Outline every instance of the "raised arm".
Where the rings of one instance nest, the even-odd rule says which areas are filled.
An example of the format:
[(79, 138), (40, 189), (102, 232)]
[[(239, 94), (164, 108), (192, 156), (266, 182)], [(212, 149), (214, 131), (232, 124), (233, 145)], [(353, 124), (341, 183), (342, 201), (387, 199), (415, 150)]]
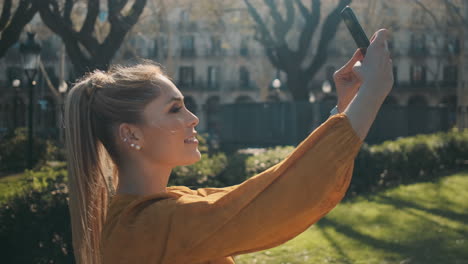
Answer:
[(380, 29), (374, 36), (361, 66), (356, 70), (361, 76), (363, 83), (357, 94), (344, 111), (348, 117), (352, 126), (361, 139), (364, 140), (384, 100), (391, 90), (393, 85), (393, 81), (392, 61), (388, 50), (387, 37), (388, 33), (386, 29)]

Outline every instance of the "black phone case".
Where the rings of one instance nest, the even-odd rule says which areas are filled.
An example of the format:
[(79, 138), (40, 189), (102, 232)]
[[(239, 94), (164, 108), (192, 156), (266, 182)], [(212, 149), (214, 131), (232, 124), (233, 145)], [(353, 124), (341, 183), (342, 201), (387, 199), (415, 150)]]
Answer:
[(363, 29), (357, 19), (352, 9), (348, 6), (347, 6), (340, 12), (341, 16), (352, 36), (358, 47), (359, 48), (361, 48), (365, 53), (365, 51), (370, 44), (370, 42)]

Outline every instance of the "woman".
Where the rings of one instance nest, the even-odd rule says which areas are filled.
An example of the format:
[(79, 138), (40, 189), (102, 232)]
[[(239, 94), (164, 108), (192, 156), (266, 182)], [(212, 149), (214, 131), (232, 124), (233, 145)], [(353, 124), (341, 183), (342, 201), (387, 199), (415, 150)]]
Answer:
[[(282, 162), (238, 185), (225, 188), (203, 188), (194, 190), (181, 186), (166, 187), (171, 170), (176, 166), (193, 164), (201, 158), (195, 137), (198, 118), (185, 108), (182, 94), (157, 66), (145, 65), (124, 68), (118, 67), (108, 73), (97, 71), (85, 77), (73, 87), (67, 98), (65, 115), (69, 173), (70, 207), (74, 252), (77, 263), (219, 263), (234, 263), (232, 256), (274, 247), (295, 237), (330, 211), (342, 198), (350, 182), (355, 157), (382, 103), (393, 85), (392, 67), (386, 42), (388, 32), (383, 29), (374, 34), (364, 59), (358, 50), (349, 62), (334, 74), (338, 93), (338, 113), (330, 118), (312, 133)], [(360, 67), (357, 62), (363, 60)]]

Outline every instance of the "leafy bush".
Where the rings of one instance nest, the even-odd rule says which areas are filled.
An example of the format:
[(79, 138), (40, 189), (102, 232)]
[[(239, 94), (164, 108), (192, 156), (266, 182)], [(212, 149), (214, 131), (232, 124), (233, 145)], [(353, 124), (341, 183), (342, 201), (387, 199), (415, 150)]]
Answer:
[(28, 171), (22, 180), (24, 181), (25, 185), (14, 197), (10, 197), (0, 209), (0, 246), (2, 249), (2, 263), (74, 263), (71, 240), (71, 235), (70, 218), (68, 208), (68, 191), (65, 179), (65, 173), (63, 169), (49, 168), (45, 168), (44, 170), (37, 172)]
[(174, 168), (171, 174), (169, 181), (169, 185), (183, 185), (189, 187), (199, 187), (203, 186), (218, 187), (223, 186), (223, 183), (218, 180), (217, 177), (227, 166), (227, 158), (225, 154), (221, 153), (215, 154), (210, 157), (209, 155), (204, 153), (202, 156), (201, 160), (194, 164), (189, 166), (182, 166)]
[[(0, 171), (17, 172), (25, 169), (27, 165), (28, 141), (28, 132), (26, 128), (22, 127), (16, 129), (11, 133), (5, 136), (0, 144)], [(46, 161), (55, 160), (65, 161), (65, 155), (64, 148), (58, 147), (56, 143), (50, 140), (44, 140), (33, 136), (33, 167), (38, 167), (43, 165)]]
[(374, 191), (378, 189), (388, 187), (420, 181), (430, 180), (444, 172), (449, 171), (456, 171), (463, 170), (468, 168), (468, 129), (461, 133), (455, 129), (448, 132), (444, 132), (428, 135), (419, 135), (412, 137), (403, 138), (393, 141), (387, 141), (379, 145), (372, 146), (364, 145), (361, 150), (356, 159), (353, 179), (351, 184), (350, 191), (355, 194)]
[(273, 148), (269, 148), (262, 153), (257, 154), (250, 157), (246, 160), (246, 174), (247, 178), (251, 177), (275, 165), (288, 156), (294, 150), (294, 146), (286, 146), (284, 147), (278, 146)]

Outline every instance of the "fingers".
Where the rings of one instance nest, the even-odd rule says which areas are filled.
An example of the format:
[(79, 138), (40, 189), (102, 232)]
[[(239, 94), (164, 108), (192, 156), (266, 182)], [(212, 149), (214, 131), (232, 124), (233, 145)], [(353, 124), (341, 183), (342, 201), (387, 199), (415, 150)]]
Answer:
[(360, 49), (357, 49), (350, 60), (339, 70), (347, 70), (353, 67), (356, 63), (356, 62), (361, 61), (364, 57)]
[(387, 42), (388, 36), (388, 30), (384, 29), (380, 29), (374, 34), (373, 39), (370, 46), (375, 45), (383, 47), (385, 47), (388, 51), (388, 46), (386, 42)]

